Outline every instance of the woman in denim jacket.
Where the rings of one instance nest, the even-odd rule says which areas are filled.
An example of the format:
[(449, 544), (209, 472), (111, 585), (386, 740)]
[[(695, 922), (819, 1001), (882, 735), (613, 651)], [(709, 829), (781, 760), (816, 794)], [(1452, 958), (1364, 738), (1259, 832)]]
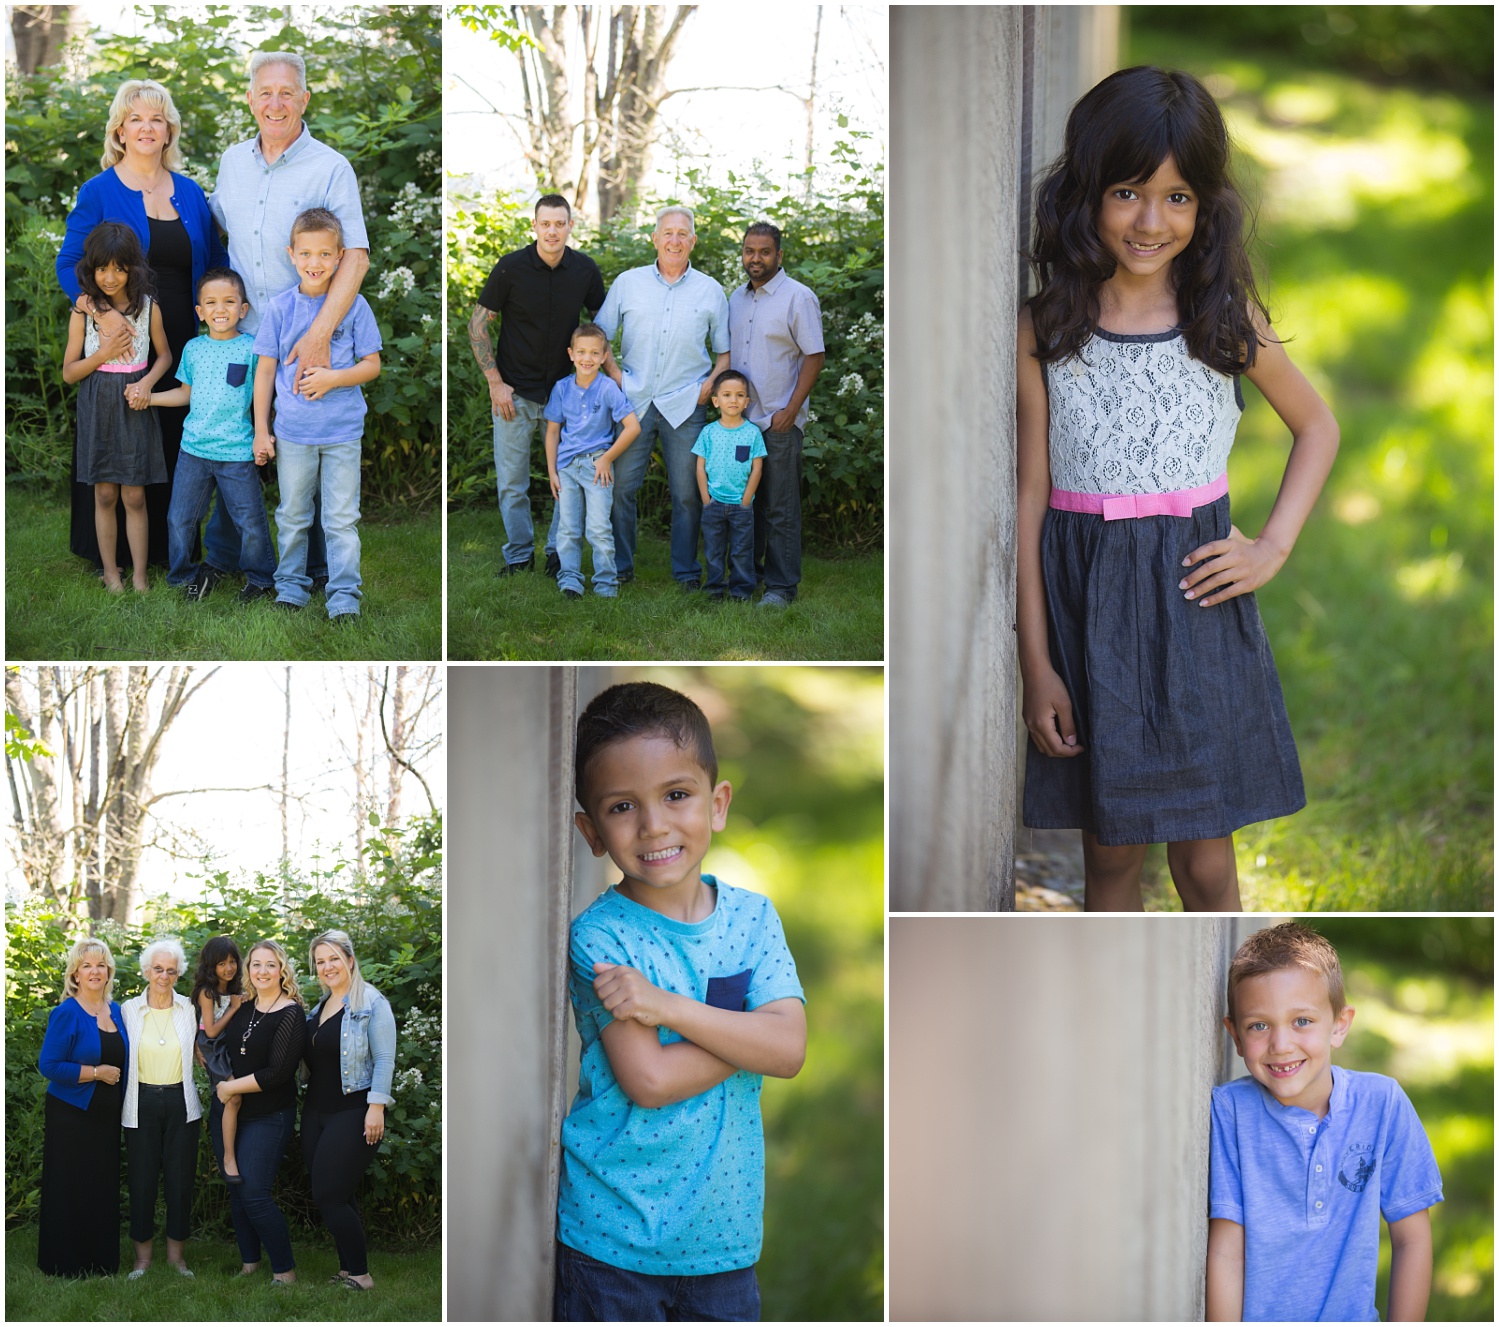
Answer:
[(368, 1270), (365, 1238), (354, 1193), (385, 1132), (385, 1106), (391, 1103), (397, 1030), (390, 1004), (375, 988), (363, 981), (349, 935), (340, 930), (327, 930), (313, 939), (309, 948), (310, 962), (326, 994), (308, 1017), (306, 1062), (309, 1073), (301, 1126), (304, 1155), (315, 1201), (336, 1243), (341, 1267), (332, 1280), (352, 1290), (369, 1290), (374, 1284)]

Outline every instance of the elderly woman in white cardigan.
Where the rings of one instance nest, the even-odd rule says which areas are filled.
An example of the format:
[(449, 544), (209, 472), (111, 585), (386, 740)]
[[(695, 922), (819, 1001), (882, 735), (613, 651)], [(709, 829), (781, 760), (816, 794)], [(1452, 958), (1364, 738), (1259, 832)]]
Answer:
[(181, 1276), (192, 1277), (183, 1257), (190, 1226), (199, 1123), (202, 1112), (193, 1077), (197, 1017), (189, 999), (174, 989), (187, 964), (181, 942), (167, 935), (150, 941), (141, 954), (140, 967), (147, 984), (145, 992), (122, 1005), (122, 1016), (128, 1035), (130, 1065), (122, 1110), (130, 1204), (130, 1232), (135, 1248), (135, 1263), (128, 1279), (139, 1279), (151, 1265), (157, 1192), (164, 1181), (168, 1262)]

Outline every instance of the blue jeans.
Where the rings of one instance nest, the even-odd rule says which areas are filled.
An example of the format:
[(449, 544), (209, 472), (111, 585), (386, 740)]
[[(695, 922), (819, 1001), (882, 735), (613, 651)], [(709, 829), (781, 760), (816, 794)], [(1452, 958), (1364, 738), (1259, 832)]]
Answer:
[(760, 1321), (760, 1297), (754, 1267), (697, 1276), (654, 1275), (629, 1271), (605, 1264), (558, 1241), (557, 1245), (553, 1321)]
[[(221, 494), (220, 502), (215, 505), (204, 534), (203, 545), (204, 562), (219, 571), (228, 572), (243, 569), (241, 558), (241, 536), (225, 507), (225, 500)], [(307, 573), (311, 578), (326, 580), (328, 574), (326, 549), (322, 526), (320, 497), (315, 497), (312, 523), (308, 536)]]
[(706, 422), (706, 407), (700, 405), (680, 425), (672, 427), (653, 404), (639, 418), (641, 432), (614, 464), (615, 487), (612, 520), (617, 567), (621, 577), (633, 572), (636, 543), (636, 500), (646, 472), (655, 440), (659, 437), (666, 468), (672, 507), (671, 528), (671, 568), (674, 579), (693, 586), (702, 578), (698, 555), (701, 507), (692, 448)]
[(801, 536), (802, 430), (794, 427), (784, 432), (763, 432), (763, 438), (767, 451), (754, 504), (755, 568), (757, 576), (764, 579), (767, 592), (774, 591), (789, 601), (795, 599), (801, 575)]
[(249, 584), (263, 588), (271, 587), (276, 565), (257, 466), (252, 461), (230, 462), (202, 459), (184, 449), (179, 453), (168, 514), (168, 540), (170, 567), (167, 579), (170, 586), (192, 583), (200, 567), (192, 559), (199, 524), (207, 511), (212, 492), (217, 488), (219, 495), (218, 513), (226, 513), (239, 546), (228, 569), (215, 562), (211, 552), (205, 554), (209, 564), (228, 571), (241, 566)]
[(613, 486), (597, 483), (595, 476), (595, 459), (602, 451), (575, 456), (559, 469), (560, 495), (558, 500), (557, 549), (561, 567), (557, 578), (559, 589), (583, 592), (581, 539), (585, 533), (593, 552), (593, 591), (600, 596), (613, 597), (618, 594), (611, 517)]
[(729, 580), (728, 593), (734, 599), (750, 599), (755, 587), (753, 553), (755, 508), (735, 503), (721, 502), (715, 499), (702, 509), (702, 531), (707, 567), (705, 586), (710, 592), (722, 593), (726, 572)]
[(524, 563), (534, 556), (534, 532), (529, 498), (530, 470), (533, 439), (537, 424), (543, 420), (544, 405), (515, 395), (514, 400), (515, 418), (507, 421), (497, 414), (493, 414), (493, 447), (498, 489), (498, 504), (506, 536), (503, 554), (506, 563)]
[(361, 446), (357, 443), (322, 445), (285, 442), (277, 449), (281, 499), (277, 510), (280, 562), (274, 577), (278, 600), (302, 606), (308, 602), (313, 584), (307, 570), (308, 542), (315, 496), (320, 493), (329, 563), (326, 605), (329, 618), (358, 613), (361, 599), (359, 516)]
[[(296, 1268), (288, 1225), (273, 1196), (276, 1175), (294, 1130), (296, 1107), (289, 1106), (270, 1115), (239, 1119), (236, 1140), (236, 1157), (243, 1184), (229, 1186), (231, 1215), (242, 1264), (260, 1263), (263, 1249), (269, 1254), (273, 1273), (285, 1273)], [(221, 1169), (223, 1160), (222, 1106), (215, 1094), (210, 1111), (210, 1138)]]

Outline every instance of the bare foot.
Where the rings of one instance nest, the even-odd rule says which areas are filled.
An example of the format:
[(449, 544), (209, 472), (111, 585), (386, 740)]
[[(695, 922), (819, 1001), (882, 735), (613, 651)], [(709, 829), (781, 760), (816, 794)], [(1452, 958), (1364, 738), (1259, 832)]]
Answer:
[(124, 589), (121, 573), (117, 567), (113, 569), (105, 569), (103, 573), (103, 580), (106, 590), (113, 594), (122, 594)]
[(150, 589), (148, 576), (144, 572), (134, 574), (132, 578), (133, 589), (138, 593), (147, 593)]

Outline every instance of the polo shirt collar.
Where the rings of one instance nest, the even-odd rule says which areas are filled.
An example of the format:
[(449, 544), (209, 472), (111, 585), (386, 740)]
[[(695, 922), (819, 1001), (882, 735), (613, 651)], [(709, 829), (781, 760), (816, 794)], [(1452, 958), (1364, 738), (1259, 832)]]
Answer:
[[(288, 160), (299, 154), (313, 139), (309, 128), (304, 120), (299, 134), (296, 140), (283, 151), (271, 168), (275, 167), (283, 161)], [(264, 162), (258, 130), (251, 142), (253, 155), (259, 160)]]
[(1280, 1105), (1270, 1091), (1256, 1081), (1265, 1112), (1289, 1133), (1298, 1138), (1303, 1137), (1311, 1124), (1317, 1124), (1319, 1131), (1325, 1131), (1346, 1108), (1350, 1089), (1345, 1071), (1333, 1064), (1330, 1068), (1333, 1080), (1327, 1113), (1320, 1120), (1311, 1112), (1301, 1107)]
[(570, 258), (574, 251), (571, 246), (566, 246), (556, 268), (549, 267), (540, 257), (537, 243), (534, 241), (525, 248), (531, 263), (535, 268), (551, 271), (568, 267)]

